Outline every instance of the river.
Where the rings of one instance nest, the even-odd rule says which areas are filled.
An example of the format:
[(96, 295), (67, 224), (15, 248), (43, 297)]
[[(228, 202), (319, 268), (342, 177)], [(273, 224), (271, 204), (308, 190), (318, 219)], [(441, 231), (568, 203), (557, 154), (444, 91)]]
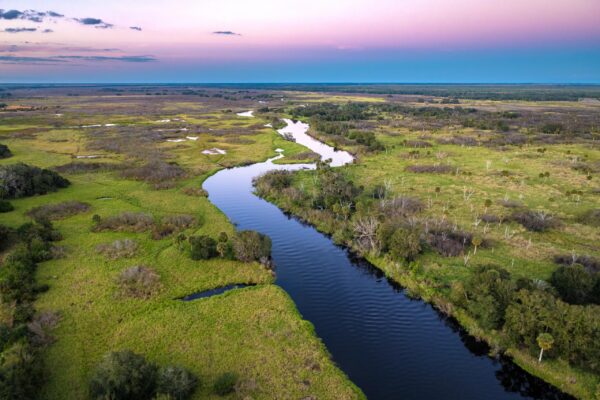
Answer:
[[(556, 399), (567, 397), (549, 385), (523, 371), (507, 359), (489, 357), (487, 347), (468, 336), (450, 319), (446, 318), (425, 302), (409, 298), (399, 286), (387, 280), (381, 272), (366, 262), (355, 258), (345, 249), (334, 244), (331, 239), (283, 212), (274, 205), (253, 195), (252, 179), (269, 170), (278, 169), (294, 170), (315, 167), (310, 164), (277, 165), (272, 162), (276, 158), (247, 166), (222, 170), (206, 180), (203, 186), (209, 193), (209, 200), (227, 215), (237, 228), (255, 230), (270, 236), (273, 243), (272, 254), (277, 276), (276, 283), (290, 295), (303, 317), (314, 325), (317, 334), (324, 342), (334, 361), (370, 399), (515, 399), (519, 398)], [(308, 125), (287, 120), (287, 126), (279, 131), (291, 133), (300, 142), (338, 166), (354, 160), (349, 153), (336, 150), (306, 135)]]

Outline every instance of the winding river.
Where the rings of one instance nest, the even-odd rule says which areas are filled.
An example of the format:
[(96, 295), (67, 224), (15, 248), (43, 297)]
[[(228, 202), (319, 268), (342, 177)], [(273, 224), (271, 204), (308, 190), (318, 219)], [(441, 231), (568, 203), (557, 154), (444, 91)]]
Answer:
[[(203, 186), (209, 193), (209, 200), (226, 214), (238, 229), (252, 229), (271, 236), (273, 244), (273, 257), (277, 274), (276, 283), (291, 296), (303, 317), (312, 323), (338, 366), (362, 389), (369, 399), (515, 399), (520, 398), (553, 399), (568, 398), (555, 389), (525, 372), (504, 358), (490, 359), (487, 347), (468, 336), (450, 319), (444, 317), (425, 302), (408, 298), (401, 288), (385, 278), (381, 272), (366, 262), (355, 258), (345, 249), (335, 245), (330, 238), (284, 213), (274, 205), (253, 195), (252, 179), (267, 171), (276, 169), (295, 170), (315, 167), (310, 164), (279, 165), (272, 162), (280, 156), (261, 163), (221, 171), (206, 180)], [(287, 126), (279, 131), (289, 133), (301, 143), (338, 166), (353, 161), (349, 153), (338, 151), (306, 135), (308, 125), (287, 120)]]

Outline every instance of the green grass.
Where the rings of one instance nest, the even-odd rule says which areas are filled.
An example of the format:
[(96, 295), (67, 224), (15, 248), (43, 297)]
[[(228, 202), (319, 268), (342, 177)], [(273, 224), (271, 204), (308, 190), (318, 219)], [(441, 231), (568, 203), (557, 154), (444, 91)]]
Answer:
[[(418, 268), (410, 270), (385, 258), (368, 255), (369, 261), (385, 272), (387, 276), (405, 286), (412, 293), (443, 308), (448, 304), (446, 298), (451, 282), (467, 280), (476, 264), (497, 264), (507, 269), (515, 277), (548, 280), (557, 266), (553, 261), (554, 255), (575, 253), (600, 258), (600, 232), (598, 228), (577, 222), (577, 217), (588, 210), (600, 208), (600, 196), (593, 191), (600, 186), (598, 173), (588, 180), (587, 175), (571, 168), (573, 158), (585, 159), (591, 162), (600, 161), (600, 149), (574, 144), (509, 147), (505, 151), (481, 146), (471, 147), (438, 144), (434, 139), (474, 133), (467, 129), (446, 128), (435, 131), (411, 132), (405, 129), (390, 128), (386, 123), (376, 127), (377, 137), (388, 149), (378, 154), (360, 154), (357, 163), (342, 168), (357, 184), (366, 187), (363, 200), (375, 186), (388, 182), (392, 188), (391, 196), (407, 196), (419, 198), (426, 207), (419, 217), (439, 220), (443, 219), (465, 230), (485, 238), (493, 244), (487, 248), (479, 248), (476, 254), (470, 251), (468, 260), (462, 257), (444, 257), (430, 250), (417, 258)], [(551, 382), (562, 389), (581, 398), (593, 398), (600, 377), (570, 367), (564, 362), (546, 360), (540, 368), (529, 355), (510, 348), (517, 364)], [(553, 213), (562, 220), (562, 227), (545, 232), (531, 232), (515, 222), (486, 224), (478, 221), (483, 214), (493, 214), (506, 218), (513, 211), (501, 205), (504, 199), (518, 201), (528, 208)], [(302, 217), (324, 232), (333, 234), (335, 229), (330, 220), (314, 212), (292, 204), (282, 197), (269, 199), (284, 209)], [(451, 165), (456, 172), (449, 174), (414, 173), (405, 170), (408, 165), (431, 165), (435, 164)], [(499, 337), (482, 331), (472, 319), (457, 314), (459, 321), (474, 335), (485, 338), (492, 343), (498, 343)], [(409, 157), (409, 152), (415, 150), (404, 146), (404, 140), (419, 140), (422, 135), (433, 136), (427, 139), (434, 147), (418, 149), (420, 155), (416, 159)], [(315, 184), (313, 171), (296, 172), (294, 185), (310, 192)], [(575, 190), (582, 191), (581, 196), (570, 196), (566, 193)], [(539, 173), (549, 172), (549, 178), (540, 178)], [(543, 154), (537, 151), (542, 147), (547, 148)], [(508, 171), (508, 177), (503, 176), (502, 171)], [(488, 198), (492, 204), (486, 208)]]
[[(38, 311), (50, 310), (60, 312), (61, 321), (53, 333), (57, 341), (44, 351), (43, 357), (47, 378), (40, 397), (44, 399), (87, 399), (87, 384), (96, 364), (106, 352), (128, 349), (144, 354), (158, 364), (179, 364), (193, 371), (204, 384), (194, 393), (193, 399), (216, 398), (211, 392), (213, 382), (223, 372), (236, 372), (240, 378), (239, 397), (248, 396), (259, 399), (317, 397), (321, 399), (339, 399), (362, 398), (362, 394), (331, 361), (325, 348), (316, 335), (311, 324), (303, 320), (288, 295), (273, 283), (272, 273), (256, 263), (250, 264), (225, 260), (193, 261), (174, 246), (173, 238), (152, 241), (149, 232), (139, 233), (92, 232), (92, 215), (109, 216), (125, 211), (150, 213), (156, 218), (179, 213), (196, 215), (204, 224), (186, 232), (216, 236), (223, 230), (232, 235), (234, 228), (226, 217), (203, 197), (192, 197), (184, 194), (181, 188), (201, 185), (203, 179), (220, 168), (249, 161), (256, 162), (275, 155), (274, 148), (284, 148), (289, 155), (304, 151), (301, 146), (285, 141), (273, 130), (264, 128), (242, 137), (253, 142), (241, 144), (227, 142), (226, 138), (204, 134), (197, 142), (159, 143), (177, 162), (191, 172), (191, 176), (168, 190), (156, 191), (145, 183), (122, 179), (115, 173), (91, 173), (65, 176), (73, 182), (69, 188), (45, 195), (11, 201), (16, 210), (2, 215), (2, 223), (15, 227), (28, 220), (24, 213), (36, 206), (76, 199), (91, 204), (91, 211), (54, 222), (65, 239), (57, 244), (66, 248), (66, 257), (42, 263), (38, 269), (37, 280), (51, 287), (35, 301)], [(14, 138), (2, 139), (15, 155), (0, 164), (23, 162), (42, 167), (49, 167), (69, 163), (73, 154), (98, 154), (85, 149), (88, 142), (86, 130), (58, 130), (36, 133), (35, 139)], [(116, 279), (121, 271), (131, 266), (143, 264), (152, 267), (161, 277), (161, 290), (149, 300), (122, 298), (117, 290)], [(130, 237), (139, 243), (139, 249), (133, 258), (110, 261), (95, 251), (96, 245)], [(253, 283), (259, 286), (227, 292), (215, 297), (188, 302), (176, 300), (184, 295), (232, 283)], [(218, 113), (218, 120), (210, 120), (210, 126), (233, 128), (245, 132), (261, 120)], [(227, 149), (226, 156), (202, 156), (201, 150), (212, 147)], [(117, 121), (127, 118), (95, 116), (88, 121)], [(116, 162), (124, 159), (123, 155), (107, 154), (107, 161)], [(83, 120), (75, 107), (68, 115)]]

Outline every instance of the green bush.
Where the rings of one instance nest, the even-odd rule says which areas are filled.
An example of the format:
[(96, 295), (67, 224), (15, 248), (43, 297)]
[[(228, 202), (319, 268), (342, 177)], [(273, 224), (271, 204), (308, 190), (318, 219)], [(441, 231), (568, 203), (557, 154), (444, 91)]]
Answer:
[(19, 198), (52, 192), (70, 185), (69, 181), (58, 174), (56, 172), (21, 163), (0, 166), (0, 198)]
[(563, 300), (571, 304), (586, 304), (591, 298), (595, 283), (595, 277), (585, 269), (583, 265), (577, 264), (566, 266), (561, 266), (554, 271), (551, 278), (551, 283), (557, 290)]
[(389, 242), (390, 254), (394, 259), (406, 261), (413, 261), (422, 250), (421, 244), (420, 233), (417, 229), (398, 228), (391, 237)]
[(181, 400), (187, 399), (198, 385), (198, 380), (191, 372), (181, 367), (173, 366), (159, 368), (157, 382), (157, 394), (170, 395), (172, 399)]
[(204, 235), (198, 236), (192, 236), (189, 238), (191, 259), (196, 260), (202, 260), (209, 259), (216, 256), (217, 252), (216, 246), (217, 244), (215, 240), (208, 236)]
[(2, 213), (9, 212), (14, 210), (14, 206), (9, 202), (5, 200), (0, 200), (0, 213)]
[(233, 392), (238, 379), (238, 376), (234, 373), (227, 372), (220, 375), (214, 384), (213, 388), (215, 393), (221, 396), (223, 396)]
[(233, 245), (235, 257), (239, 260), (245, 262), (260, 261), (262, 262), (266, 259), (270, 258), (272, 245), (271, 240), (268, 236), (259, 233), (255, 231), (246, 230), (238, 232), (238, 233), (234, 239)]
[(126, 350), (124, 351), (108, 353), (97, 366), (91, 380), (89, 389), (91, 398), (94, 399), (104, 400), (108, 399), (115, 400), (147, 400), (152, 398), (155, 393), (158, 369), (154, 364), (150, 363), (141, 355)]
[(3, 145), (5, 144), (0, 144), (0, 159), (8, 158), (12, 156), (12, 154), (8, 147), (9, 146)]

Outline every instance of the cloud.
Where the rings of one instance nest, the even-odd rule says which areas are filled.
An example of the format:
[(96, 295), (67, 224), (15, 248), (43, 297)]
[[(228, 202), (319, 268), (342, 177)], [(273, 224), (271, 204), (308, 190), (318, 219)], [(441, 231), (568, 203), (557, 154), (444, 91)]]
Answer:
[(75, 22), (76, 21), (83, 25), (93, 26), (100, 29), (108, 29), (113, 27), (115, 25), (108, 23), (104, 22), (102, 19), (96, 18), (86, 17), (88, 18), (75, 18)]
[(138, 63), (152, 62), (157, 60), (155, 57), (149, 56), (116, 56), (112, 57), (104, 56), (91, 56), (69, 55), (45, 57), (15, 56), (8, 55), (6, 56), (0, 56), (0, 64), (41, 64), (68, 63), (74, 61), (99, 62), (115, 62)]
[(142, 31), (142, 28), (137, 26), (130, 26), (132, 27), (128, 27), (132, 30), (138, 31)]
[(34, 10), (26, 10), (22, 11), (18, 10), (6, 10), (0, 9), (0, 19), (9, 20), (17, 20), (17, 19), (30, 21), (40, 23), (47, 18), (61, 18), (65, 16), (61, 14), (53, 11), (42, 12)]
[(28, 64), (51, 63), (63, 63), (67, 61), (57, 59), (54, 57), (38, 57), (16, 56), (0, 56), (0, 63), (11, 64)]
[(211, 33), (215, 35), (233, 36), (242, 36), (241, 34), (230, 31), (215, 31)]
[(30, 28), (20, 27), (18, 28), (8, 28), (4, 29), (4, 32), (9, 33), (13, 33), (32, 32), (36, 32), (37, 30), (37, 28)]
[(62, 60), (71, 60), (94, 61), (119, 61), (124, 62), (141, 63), (157, 61), (155, 57), (149, 56), (93, 56), (74, 56), (60, 56), (52, 57)]
[(41, 32), (44, 33), (52, 33), (55, 32), (51, 29), (45, 29)]

